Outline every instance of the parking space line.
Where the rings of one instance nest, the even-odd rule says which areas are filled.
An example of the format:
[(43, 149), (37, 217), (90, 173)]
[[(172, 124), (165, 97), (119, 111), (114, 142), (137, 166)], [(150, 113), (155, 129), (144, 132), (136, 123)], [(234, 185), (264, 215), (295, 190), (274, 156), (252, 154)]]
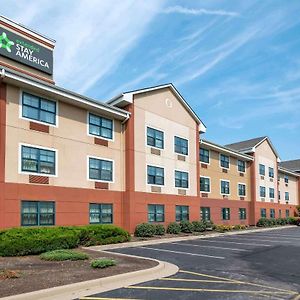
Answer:
[(171, 253), (187, 255), (203, 257), (217, 259), (225, 259), (225, 257), (217, 256), (206, 255), (204, 254), (192, 253), (179, 251), (175, 251), (166, 249), (156, 248), (147, 247), (143, 246), (142, 249), (147, 249), (156, 251), (167, 252)]
[(126, 298), (111, 298), (95, 297), (83, 297), (79, 299), (82, 300), (138, 300), (140, 299)]
[(163, 287), (143, 286), (128, 286), (130, 287), (126, 287), (126, 289), (141, 289), (156, 290), (177, 291), (187, 291), (202, 292), (223, 293), (238, 293), (259, 294), (272, 294), (270, 295), (276, 294), (285, 295), (290, 294), (294, 295), (295, 293), (296, 292), (290, 293), (291, 292), (270, 291), (266, 291), (262, 290), (258, 291), (246, 290), (232, 290), (212, 289), (194, 288), (190, 288), (170, 287)]
[(186, 282), (190, 282), (207, 283), (219, 283), (232, 284), (236, 284), (235, 282), (231, 282), (223, 280), (216, 280), (194, 279), (178, 278), (161, 278), (158, 280), (167, 281), (173, 281)]
[(186, 271), (180, 270), (179, 273), (194, 275), (198, 276), (211, 278), (224, 280), (226, 281), (230, 281), (239, 284), (243, 284), (260, 287), (271, 289), (288, 293), (293, 294), (298, 294), (298, 292), (293, 291), (285, 289), (259, 284), (254, 283), (246, 281), (242, 281), (233, 279), (229, 279), (229, 278), (211, 275), (200, 273), (190, 271)]
[[(252, 240), (257, 242), (262, 241), (274, 243), (278, 243), (278, 240), (265, 239), (263, 236), (261, 239), (259, 239), (256, 237), (239, 237), (227, 236), (229, 237), (225, 236), (221, 236), (223, 237), (218, 237), (223, 240), (224, 238), (229, 239), (245, 241), (252, 241)], [(291, 241), (287, 241), (283, 240), (285, 241), (280, 241), (280, 243), (294, 243)]]
[(265, 234), (261, 234), (258, 236), (256, 237), (263, 237), (272, 238), (272, 237), (276, 238), (285, 239), (296, 240), (300, 240), (300, 237), (291, 237), (281, 236), (269, 235)]
[(215, 246), (201, 245), (192, 244), (188, 243), (179, 243), (173, 242), (172, 244), (184, 246), (192, 246), (196, 247), (211, 248), (226, 250), (238, 251), (242, 251), (249, 252), (250, 250), (235, 248), (231, 248)]
[(203, 242), (218, 243), (225, 243), (236, 244), (243, 245), (256, 246), (269, 247), (273, 247), (273, 245), (261, 244), (252, 243), (248, 243), (236, 242), (230, 241), (218, 240), (220, 241), (212, 240), (208, 240), (202, 239), (204, 240), (200, 240)]

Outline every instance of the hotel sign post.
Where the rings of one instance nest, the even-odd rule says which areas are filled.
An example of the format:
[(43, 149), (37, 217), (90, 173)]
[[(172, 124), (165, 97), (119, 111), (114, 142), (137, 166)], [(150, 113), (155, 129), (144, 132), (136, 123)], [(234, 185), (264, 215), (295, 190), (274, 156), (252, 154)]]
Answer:
[(0, 56), (4, 56), (11, 59), (34, 68), (51, 75), (53, 74), (53, 54), (52, 50), (40, 45), (33, 42), (0, 26)]

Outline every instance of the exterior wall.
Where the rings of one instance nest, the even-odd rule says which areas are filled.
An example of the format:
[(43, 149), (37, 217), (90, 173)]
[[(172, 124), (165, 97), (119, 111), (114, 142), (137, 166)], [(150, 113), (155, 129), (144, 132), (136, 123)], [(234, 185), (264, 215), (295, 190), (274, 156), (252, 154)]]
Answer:
[[(161, 188), (163, 194), (178, 194), (178, 190), (175, 186), (174, 174), (175, 170), (184, 171), (189, 173), (189, 188), (185, 190), (187, 196), (197, 196), (197, 170), (196, 147), (196, 140), (195, 129), (196, 123), (186, 110), (169, 89), (165, 89), (157, 92), (145, 93), (136, 96), (134, 100), (135, 112), (135, 122), (134, 126), (135, 136), (134, 140), (135, 148), (135, 190), (138, 192), (151, 192), (151, 186), (147, 184), (147, 165), (151, 165), (164, 167), (165, 177), (165, 184)], [(160, 130), (164, 132), (164, 149), (161, 150), (161, 155), (151, 154), (151, 147), (147, 146), (146, 135), (146, 130), (147, 126)], [(174, 151), (174, 137), (177, 136), (189, 140), (189, 152), (185, 162), (178, 160), (177, 155)]]
[[(278, 204), (278, 190), (277, 181), (278, 177), (277, 158), (275, 154), (267, 141), (266, 140), (256, 148), (255, 156), (256, 172), (256, 201), (271, 202), (269, 195), (269, 188), (274, 188), (274, 202)], [(265, 175), (263, 179), (259, 173), (259, 164), (265, 165)], [(260, 196), (260, 186), (266, 187), (266, 196), (264, 200)], [(272, 167), (274, 170), (274, 178), (269, 178), (269, 167)]]
[(88, 180), (88, 156), (93, 156), (106, 159), (110, 159), (114, 161), (114, 181), (108, 185), (110, 190), (119, 191), (124, 190), (124, 174), (123, 141), (120, 121), (114, 120), (114, 134), (113, 141), (108, 141), (108, 147), (94, 144), (94, 136), (89, 136), (88, 132), (87, 111), (83, 109), (58, 101), (58, 127), (49, 126), (49, 133), (45, 133), (29, 129), (30, 120), (20, 118), (20, 112), (21, 106), (19, 103), (21, 95), (21, 91), (18, 87), (8, 86), (7, 93), (7, 111), (6, 140), (6, 164), (5, 181), (13, 183), (28, 183), (29, 174), (23, 174), (19, 171), (20, 159), (20, 143), (57, 149), (57, 177), (49, 177), (49, 184), (55, 186), (85, 188), (94, 189), (95, 185), (94, 181)]
[(291, 175), (285, 174), (289, 177), (289, 181), (287, 185), (284, 181), (284, 177), (285, 175), (283, 172), (279, 171), (278, 182), (278, 188), (280, 192), (281, 196), (280, 204), (281, 203), (286, 203), (285, 198), (285, 192), (289, 192), (289, 196), (290, 200), (289, 200), (288, 204), (293, 205), (299, 205), (299, 193), (298, 189), (299, 184), (298, 183), (299, 179), (298, 178)]

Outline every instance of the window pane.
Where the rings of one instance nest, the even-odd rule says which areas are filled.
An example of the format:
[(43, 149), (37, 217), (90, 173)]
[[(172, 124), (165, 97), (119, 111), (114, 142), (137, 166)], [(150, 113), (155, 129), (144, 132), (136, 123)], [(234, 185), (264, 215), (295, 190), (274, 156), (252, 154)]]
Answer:
[(39, 120), (39, 110), (37, 108), (33, 108), (28, 106), (23, 106), (23, 117), (30, 118), (30, 119)]
[(40, 121), (52, 124), (55, 124), (55, 114), (50, 112), (41, 111), (40, 114)]
[(48, 111), (49, 112), (55, 113), (56, 107), (56, 106), (55, 102), (46, 100), (42, 99), (44, 100), (41, 100), (41, 109), (44, 110)]

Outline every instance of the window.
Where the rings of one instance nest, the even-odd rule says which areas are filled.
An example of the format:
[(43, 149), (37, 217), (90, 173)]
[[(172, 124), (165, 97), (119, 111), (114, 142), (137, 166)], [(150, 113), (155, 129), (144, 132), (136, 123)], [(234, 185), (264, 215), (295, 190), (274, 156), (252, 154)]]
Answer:
[(220, 157), (220, 164), (222, 168), (226, 168), (229, 169), (230, 160), (229, 156), (221, 154)]
[(278, 198), (280, 201), (281, 197), (281, 193), (282, 192), (278, 191)]
[(201, 148), (200, 149), (200, 161), (203, 163), (209, 164), (210, 158), (209, 154), (209, 150)]
[(23, 93), (22, 98), (22, 117), (23, 117), (41, 122), (49, 124), (56, 125), (56, 102), (54, 101), (44, 99), (27, 93)]
[(264, 197), (262, 198), (266, 197), (266, 188), (262, 186), (260, 186), (260, 197)]
[(210, 208), (208, 207), (201, 207), (201, 213), (200, 211), (201, 217), (201, 219), (205, 221), (210, 221)]
[(270, 209), (270, 218), (275, 218), (275, 209)]
[(239, 208), (239, 219), (241, 220), (245, 220), (247, 218), (246, 213), (246, 208)]
[(270, 178), (274, 178), (274, 168), (270, 167), (269, 168), (269, 176)]
[(246, 166), (246, 165), (245, 161), (238, 160), (238, 171), (241, 172), (245, 172)]
[(283, 217), (282, 216), (282, 212), (280, 208), (279, 210), (279, 218)]
[(162, 149), (164, 148), (164, 134), (162, 131), (158, 130), (148, 127), (147, 128), (147, 145), (150, 146)]
[(174, 148), (175, 153), (186, 155), (188, 155), (188, 140), (175, 136), (174, 141)]
[(265, 176), (265, 165), (261, 164), (259, 164), (259, 174), (263, 176)]
[(285, 201), (289, 201), (289, 192), (285, 192)]
[(274, 188), (269, 188), (269, 197), (273, 199), (274, 197)]
[(208, 192), (209, 194), (210, 190), (210, 178), (206, 177), (200, 177), (200, 191), (204, 192)]
[(187, 206), (176, 206), (176, 220), (177, 222), (184, 221), (188, 221), (189, 219), (189, 207)]
[(238, 195), (241, 196), (246, 196), (246, 185), (244, 184), (238, 184)]
[(225, 220), (230, 220), (230, 208), (222, 208), (221, 213), (222, 211), (222, 219)]
[(189, 184), (189, 174), (187, 172), (175, 171), (175, 187), (184, 188), (188, 188)]
[(113, 122), (112, 120), (89, 113), (89, 134), (101, 137), (107, 139), (112, 139), (113, 137)]
[(221, 194), (224, 194), (229, 195), (230, 193), (230, 183), (229, 181), (221, 180)]
[(150, 204), (152, 205), (148, 205), (148, 221), (151, 222), (164, 222), (164, 205), (156, 205)]
[(267, 209), (263, 208), (261, 210), (261, 218), (266, 218), (266, 210)]
[(112, 204), (105, 204), (91, 203), (89, 206), (89, 214), (90, 224), (112, 224), (113, 222), (113, 208)]
[(286, 218), (287, 218), (290, 216), (290, 212), (287, 208), (286, 210)]
[(93, 158), (89, 158), (89, 179), (94, 180), (110, 182), (113, 181), (113, 162), (111, 161), (101, 159)]
[(22, 201), (21, 204), (21, 225), (24, 226), (40, 226), (55, 225), (55, 204), (54, 202), (46, 201)]
[(55, 157), (56, 155), (55, 151), (42, 149), (26, 146), (22, 146), (21, 149), (21, 168), (22, 172), (36, 173), (39, 174), (55, 175), (56, 173), (55, 161), (56, 161)]
[(284, 177), (284, 181), (285, 183), (289, 183), (289, 179), (288, 175), (285, 175)]
[(159, 167), (149, 166), (147, 166), (147, 173), (148, 181), (147, 179), (148, 184), (159, 185), (164, 185), (164, 169)]

